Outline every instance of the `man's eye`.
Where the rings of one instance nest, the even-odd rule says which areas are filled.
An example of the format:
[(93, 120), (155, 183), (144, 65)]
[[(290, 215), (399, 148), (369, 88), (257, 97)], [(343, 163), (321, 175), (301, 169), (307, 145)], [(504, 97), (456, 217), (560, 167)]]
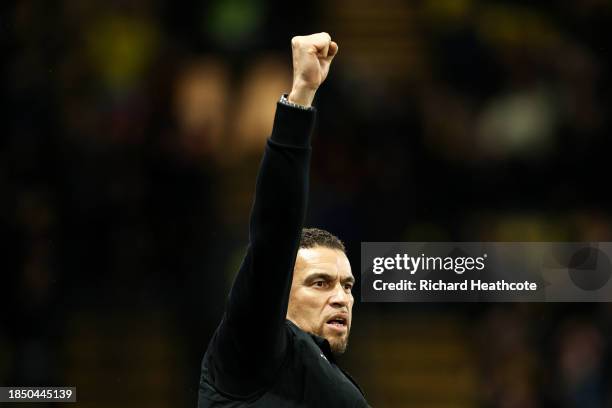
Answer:
[(323, 281), (315, 281), (314, 284), (314, 286), (319, 287), (323, 287), (325, 286), (325, 282)]
[(346, 290), (352, 290), (353, 285), (351, 284), (345, 284), (345, 286), (344, 286)]

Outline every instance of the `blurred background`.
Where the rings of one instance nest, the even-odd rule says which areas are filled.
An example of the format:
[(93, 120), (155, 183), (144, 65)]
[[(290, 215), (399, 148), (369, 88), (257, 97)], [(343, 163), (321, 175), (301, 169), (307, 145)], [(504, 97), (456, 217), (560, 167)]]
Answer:
[[(356, 275), (361, 241), (612, 241), (610, 181), (610, 32), (612, 4), (609, 0), (515, 1), (455, 0), (347, 0), (302, 2), (251, 0), (181, 1), (144, 0), (25, 1), (1, 3), (3, 125), (0, 140), (0, 235), (3, 257), (0, 290), (0, 385), (69, 385), (78, 387), (78, 407), (196, 407), (200, 360), (222, 313), (225, 297), (247, 244), (247, 223), (258, 163), (280, 93), (291, 90), (290, 37), (327, 30), (341, 49), (315, 103), (319, 110), (314, 149), (308, 224), (328, 229), (345, 240)], [(342, 363), (363, 387), (373, 407), (612, 407), (610, 386), (612, 309), (608, 304), (357, 304), (350, 348)]]

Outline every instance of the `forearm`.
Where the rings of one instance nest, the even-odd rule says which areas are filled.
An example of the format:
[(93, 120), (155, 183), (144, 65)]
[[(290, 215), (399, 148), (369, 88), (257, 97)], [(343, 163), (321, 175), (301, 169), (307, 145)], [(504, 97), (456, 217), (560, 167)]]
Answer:
[(307, 86), (302, 85), (298, 85), (293, 87), (291, 92), (287, 98), (289, 102), (306, 107), (311, 107), (316, 93), (316, 89), (312, 89)]
[(284, 356), (286, 345), (284, 325), (294, 265), (307, 203), (308, 174), (310, 162), (310, 140), (315, 113), (279, 104), (271, 136), (267, 143), (257, 178), (255, 197), (250, 220), (248, 250), (230, 292), (225, 315), (214, 340), (211, 369), (221, 383), (216, 384), (229, 393), (247, 395), (271, 381)]
[(294, 264), (305, 214), (307, 201), (308, 175), (310, 163), (310, 140), (315, 117), (314, 111), (306, 111), (285, 106), (279, 103), (277, 109), (272, 135), (268, 141), (257, 178), (255, 198), (251, 213), (249, 233), (249, 246), (247, 255), (236, 279), (231, 293), (228, 314), (231, 319), (240, 320), (248, 326), (252, 320), (252, 313), (267, 317), (264, 321), (266, 329), (274, 330), (284, 323)]

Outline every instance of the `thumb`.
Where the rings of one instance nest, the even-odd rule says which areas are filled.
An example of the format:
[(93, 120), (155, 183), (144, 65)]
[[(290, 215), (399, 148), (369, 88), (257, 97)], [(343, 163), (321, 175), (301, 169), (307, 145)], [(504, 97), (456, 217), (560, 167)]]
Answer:
[(327, 71), (332, 61), (337, 54), (339, 48), (337, 44), (338, 43), (336, 43), (332, 41), (329, 46), (328, 52), (327, 56), (320, 59), (321, 63), (321, 67), (322, 67), (324, 71)]
[(320, 58), (323, 65), (329, 65), (337, 54), (339, 48), (337, 44), (337, 43), (332, 41), (329, 46), (327, 56)]
[(326, 59), (327, 58), (331, 61), (333, 58), (337, 53), (339, 48), (336, 42), (332, 41), (331, 40), (329, 47)]

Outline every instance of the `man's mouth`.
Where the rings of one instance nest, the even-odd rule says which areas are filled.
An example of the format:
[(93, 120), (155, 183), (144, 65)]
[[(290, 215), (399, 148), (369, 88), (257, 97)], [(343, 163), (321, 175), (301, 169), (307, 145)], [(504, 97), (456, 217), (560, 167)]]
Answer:
[(342, 316), (334, 316), (326, 322), (326, 325), (338, 331), (346, 331), (347, 327), (347, 318)]

